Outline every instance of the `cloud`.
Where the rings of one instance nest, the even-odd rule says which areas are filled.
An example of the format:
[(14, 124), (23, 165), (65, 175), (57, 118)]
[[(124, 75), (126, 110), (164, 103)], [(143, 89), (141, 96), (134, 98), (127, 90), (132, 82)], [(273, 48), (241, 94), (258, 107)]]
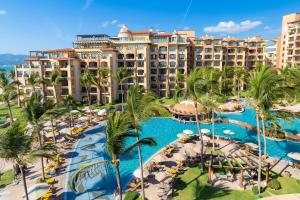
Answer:
[(256, 21), (246, 20), (239, 23), (236, 23), (232, 21), (224, 22), (219, 22), (217, 26), (213, 26), (205, 27), (204, 30), (205, 32), (210, 33), (221, 33), (219, 32), (228, 33), (236, 33), (248, 31), (261, 25), (263, 23), (260, 21)]
[(269, 26), (265, 26), (264, 29), (266, 30), (270, 30), (272, 28)]
[(4, 10), (0, 10), (0, 15), (6, 15), (8, 13)]
[(188, 15), (190, 10), (193, 0), (190, 0), (190, 1), (186, 10), (184, 14), (184, 20)]
[(83, 7), (81, 8), (84, 10), (88, 9), (91, 5), (93, 1), (94, 0), (85, 0), (85, 3)]
[(115, 19), (110, 22), (111, 25), (114, 25), (119, 21)]
[(120, 24), (117, 24), (118, 20), (116, 19), (112, 19), (114, 20), (108, 21), (108, 20), (103, 22), (101, 26), (101, 27), (105, 28), (111, 25), (111, 26), (115, 26), (115, 25), (119, 27)]
[(106, 22), (103, 22), (101, 26), (104, 28), (105, 28), (109, 25), (109, 21), (104, 21)]

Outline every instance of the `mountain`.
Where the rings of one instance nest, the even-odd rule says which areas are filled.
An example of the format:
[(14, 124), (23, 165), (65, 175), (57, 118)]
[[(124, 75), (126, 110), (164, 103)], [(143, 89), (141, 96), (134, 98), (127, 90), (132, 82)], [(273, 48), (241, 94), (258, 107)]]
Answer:
[(24, 63), (24, 58), (28, 57), (27, 55), (17, 54), (0, 54), (0, 65), (13, 65), (17, 64)]

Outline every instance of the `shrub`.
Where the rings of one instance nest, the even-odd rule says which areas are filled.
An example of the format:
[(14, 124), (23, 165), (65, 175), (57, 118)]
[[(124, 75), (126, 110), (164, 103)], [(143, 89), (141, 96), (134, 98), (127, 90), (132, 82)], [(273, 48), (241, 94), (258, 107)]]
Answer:
[(268, 185), (271, 189), (277, 190), (281, 189), (281, 185), (279, 181), (276, 179), (274, 179), (270, 181)]
[(258, 190), (258, 186), (253, 186), (252, 189), (253, 194), (256, 195), (259, 193)]
[(130, 191), (126, 193), (124, 200), (137, 200), (139, 198), (139, 194), (137, 192), (133, 191)]

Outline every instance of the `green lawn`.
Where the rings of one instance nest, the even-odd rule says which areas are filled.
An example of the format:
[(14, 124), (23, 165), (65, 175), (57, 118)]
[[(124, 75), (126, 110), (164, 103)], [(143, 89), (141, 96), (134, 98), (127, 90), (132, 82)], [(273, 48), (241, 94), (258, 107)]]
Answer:
[[(198, 167), (194, 167), (189, 169), (183, 174), (179, 176), (177, 181), (176, 181), (173, 199), (178, 200), (196, 200), (207, 199), (230, 200), (251, 200), (258, 198), (253, 194), (251, 190), (227, 190), (215, 188), (207, 185), (207, 181), (208, 177), (206, 174), (200, 176), (200, 171)], [(295, 179), (291, 178), (284, 177), (280, 177), (277, 179), (281, 182), (282, 189), (275, 191), (271, 189), (267, 189), (262, 195), (263, 197), (270, 196), (272, 192), (272, 194), (277, 195), (282, 194), (295, 193), (300, 192), (300, 186)]]
[(1, 176), (0, 184), (0, 188), (1, 188), (11, 183), (14, 179), (13, 171), (11, 170), (6, 170), (6, 172), (5, 170)]
[[(14, 103), (12, 107), (13, 117), (18, 119), (22, 122), (25, 122), (26, 121), (26, 117), (24, 111), (19, 107), (15, 104)], [(0, 119), (5, 119), (9, 118), (9, 114), (8, 114), (9, 112), (7, 107), (6, 104), (1, 104), (0, 107)], [(5, 129), (0, 129), (0, 133), (1, 133), (8, 128), (3, 128)]]

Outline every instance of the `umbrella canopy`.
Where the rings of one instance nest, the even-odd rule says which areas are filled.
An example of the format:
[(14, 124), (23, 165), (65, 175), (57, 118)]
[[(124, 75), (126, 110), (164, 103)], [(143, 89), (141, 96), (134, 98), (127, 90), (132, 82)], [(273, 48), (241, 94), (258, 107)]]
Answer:
[[(180, 114), (189, 115), (194, 115), (195, 113), (195, 111), (194, 102), (190, 100), (186, 100), (169, 107), (171, 108), (171, 112)], [(205, 111), (204, 106), (199, 103), (197, 103), (197, 113), (200, 114), (205, 113)]]
[(59, 124), (60, 126), (64, 126), (68, 124), (67, 123), (63, 121), (62, 120)]
[(248, 142), (250, 143), (246, 143), (244, 144), (254, 149), (257, 149), (258, 147), (258, 145), (254, 143)]
[(183, 133), (189, 135), (193, 134), (193, 131), (191, 130), (184, 130)]
[[(29, 200), (34, 200), (38, 199), (47, 193), (50, 187), (47, 183), (39, 183), (41, 184), (36, 184), (29, 188), (28, 191)], [(25, 199), (26, 198), (25, 194), (23, 194), (23, 198)]]
[(289, 154), (288, 152), (288, 157), (289, 157), (295, 160), (300, 160), (300, 153), (298, 152), (290, 152)]
[[(52, 126), (51, 121), (48, 121), (43, 124), (45, 127)], [(55, 125), (55, 122), (52, 124)]]
[[(135, 170), (133, 174), (135, 176), (133, 177), (140, 178), (141, 178), (141, 172), (139, 168)], [(149, 176), (149, 172), (146, 170), (144, 170), (143, 173), (144, 178)]]
[(201, 129), (201, 133), (206, 134), (210, 132), (210, 130), (208, 129)]
[(232, 131), (230, 130), (224, 130), (223, 133), (228, 134)]
[(69, 111), (73, 114), (76, 114), (80, 112), (81, 111), (76, 110), (73, 110)]
[(100, 116), (106, 115), (106, 111), (107, 110), (103, 109), (97, 112), (99, 113), (96, 113)]
[(63, 134), (70, 134), (70, 130), (71, 132), (70, 128), (64, 128), (59, 131), (59, 132)]
[(187, 135), (182, 133), (178, 134), (177, 133), (177, 137), (181, 139), (187, 138)]
[(79, 117), (78, 120), (81, 121), (85, 121), (90, 119), (86, 116), (81, 116), (83, 117)]
[(204, 141), (209, 141), (211, 138), (205, 135), (202, 136), (202, 137)]

